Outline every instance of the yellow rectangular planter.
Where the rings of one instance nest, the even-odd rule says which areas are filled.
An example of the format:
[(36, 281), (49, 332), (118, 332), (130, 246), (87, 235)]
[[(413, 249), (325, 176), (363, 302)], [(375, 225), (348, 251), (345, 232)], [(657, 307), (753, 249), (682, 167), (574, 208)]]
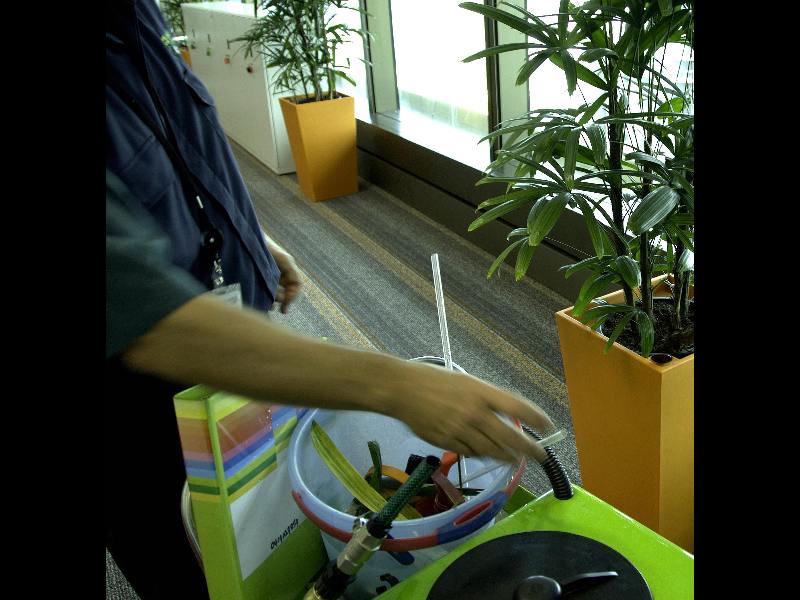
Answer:
[(353, 97), (343, 96), (335, 99), (297, 104), (292, 100), (306, 98), (302, 95), (289, 98), (281, 98), (280, 103), (300, 186), (305, 195), (313, 201), (320, 201), (356, 193), (358, 188), (356, 137), (356, 127)]
[(182, 46), (181, 48), (180, 46), (180, 53), (185, 62), (191, 67), (192, 63), (191, 62), (191, 56), (188, 48)]
[[(608, 339), (572, 317), (570, 308), (555, 313), (581, 472), (584, 488), (688, 551), (693, 552), (694, 506), (693, 497), (694, 355), (657, 364), (616, 343), (605, 356), (602, 351)], [(623, 292), (619, 291), (602, 297), (610, 303), (624, 302)], [(668, 295), (662, 282), (654, 295)]]

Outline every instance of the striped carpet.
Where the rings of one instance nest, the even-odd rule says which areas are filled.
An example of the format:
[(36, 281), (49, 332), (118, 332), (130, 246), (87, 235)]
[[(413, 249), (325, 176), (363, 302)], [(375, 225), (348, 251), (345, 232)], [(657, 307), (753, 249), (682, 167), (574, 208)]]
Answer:
[[(572, 302), (528, 278), (515, 283), (512, 268), (502, 265), (498, 275), (487, 281), (486, 271), (495, 258), (363, 179), (358, 194), (315, 204), (304, 198), (294, 174), (277, 176), (235, 143), (231, 144), (262, 224), (270, 236), (294, 256), (304, 278), (303, 294), (292, 304), (288, 316), (273, 312), (273, 318), (289, 327), (315, 337), (325, 337), (334, 342), (382, 351), (404, 358), (443, 354), (429, 257), (436, 252), (439, 256), (453, 361), (472, 374), (520, 394), (541, 406), (568, 435), (555, 449), (573, 483), (581, 483), (554, 318), (554, 313)], [(138, 600), (107, 552), (107, 599)], [(528, 465), (521, 484), (538, 495), (549, 488), (549, 483), (538, 465)]]

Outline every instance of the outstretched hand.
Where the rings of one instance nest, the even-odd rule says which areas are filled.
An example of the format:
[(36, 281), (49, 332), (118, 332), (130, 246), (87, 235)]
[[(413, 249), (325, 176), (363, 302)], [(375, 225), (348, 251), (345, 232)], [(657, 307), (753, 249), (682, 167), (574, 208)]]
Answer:
[(296, 263), (291, 255), (278, 249), (273, 246), (270, 251), (280, 271), (281, 275), (279, 281), (279, 286), (275, 300), (280, 306), (280, 312), (286, 315), (289, 306), (299, 294), (301, 290), (301, 281)]
[(408, 388), (387, 407), (387, 413), (405, 422), (418, 436), (439, 447), (469, 456), (489, 456), (509, 462), (517, 461), (521, 455), (531, 456), (541, 463), (548, 459), (544, 449), (532, 438), (498, 416), (503, 415), (516, 418), (542, 433), (550, 432), (556, 427), (543, 410), (520, 396), (493, 386), (471, 375), (448, 371), (437, 366), (414, 363), (402, 385)]

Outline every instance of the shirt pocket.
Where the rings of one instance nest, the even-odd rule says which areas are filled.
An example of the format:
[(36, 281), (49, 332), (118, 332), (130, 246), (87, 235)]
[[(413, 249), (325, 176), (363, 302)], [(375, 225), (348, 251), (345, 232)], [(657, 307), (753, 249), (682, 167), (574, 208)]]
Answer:
[(205, 86), (197, 76), (192, 72), (190, 68), (185, 67), (183, 71), (183, 80), (190, 90), (195, 100), (201, 104), (210, 107), (215, 107), (215, 104), (211, 95)]
[(124, 182), (134, 196), (147, 207), (151, 208), (158, 204), (169, 190), (180, 184), (175, 170), (169, 156), (148, 126), (115, 94), (109, 93), (107, 100), (106, 123), (107, 121), (106, 166)]

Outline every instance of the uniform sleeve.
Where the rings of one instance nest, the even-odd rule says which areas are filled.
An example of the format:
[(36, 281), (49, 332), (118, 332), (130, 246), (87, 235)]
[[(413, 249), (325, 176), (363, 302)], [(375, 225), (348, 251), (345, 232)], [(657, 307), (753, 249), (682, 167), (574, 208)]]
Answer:
[(207, 290), (189, 274), (173, 265), (170, 260), (170, 244), (162, 230), (135, 200), (131, 199), (123, 185), (115, 176), (106, 172), (106, 357), (110, 358), (121, 352), (163, 318), (191, 299)]

